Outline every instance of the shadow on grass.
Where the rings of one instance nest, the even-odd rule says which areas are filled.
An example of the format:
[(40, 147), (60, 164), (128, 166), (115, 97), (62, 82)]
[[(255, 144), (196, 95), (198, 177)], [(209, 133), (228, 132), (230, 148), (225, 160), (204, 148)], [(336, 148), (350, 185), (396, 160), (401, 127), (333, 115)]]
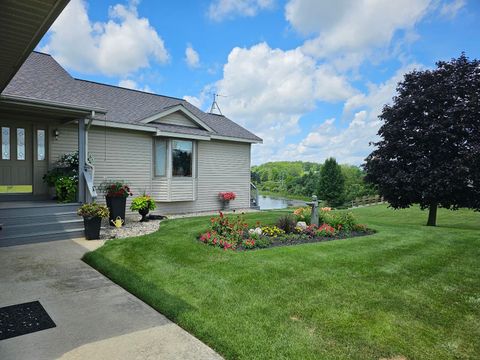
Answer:
[(130, 270), (112, 261), (96, 250), (95, 255), (93, 252), (87, 253), (83, 256), (82, 260), (118, 285), (137, 297), (162, 314), (171, 320), (177, 323), (182, 314), (187, 312), (194, 311), (194, 307), (180, 298), (165, 291), (159, 285), (152, 282), (148, 281), (141, 277), (136, 275), (136, 272)]

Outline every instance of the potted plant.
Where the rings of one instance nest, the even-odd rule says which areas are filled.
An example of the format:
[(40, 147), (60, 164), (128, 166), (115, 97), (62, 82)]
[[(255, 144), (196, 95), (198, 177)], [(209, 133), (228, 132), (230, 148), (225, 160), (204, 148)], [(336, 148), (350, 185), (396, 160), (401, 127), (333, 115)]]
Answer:
[(155, 210), (156, 206), (155, 202), (149, 195), (143, 194), (144, 195), (134, 198), (132, 201), (130, 208), (133, 211), (138, 211), (139, 213), (142, 217), (140, 221), (141, 222), (143, 222), (148, 221), (147, 214), (151, 211)]
[(236, 198), (236, 194), (233, 192), (220, 192), (218, 195), (220, 201), (222, 205), (222, 210), (225, 210), (229, 205), (230, 201), (235, 199)]
[(127, 197), (133, 195), (128, 185), (122, 181), (114, 180), (106, 180), (99, 185), (99, 190), (105, 194), (106, 202), (107, 206), (109, 210), (109, 224), (113, 226), (114, 221), (119, 218), (121, 219), (123, 224), (125, 224), (125, 217), (126, 201)]
[(109, 216), (109, 211), (107, 207), (96, 203), (85, 203), (77, 210), (77, 214), (83, 217), (84, 221), (85, 236), (87, 240), (99, 239), (100, 237), (101, 219)]

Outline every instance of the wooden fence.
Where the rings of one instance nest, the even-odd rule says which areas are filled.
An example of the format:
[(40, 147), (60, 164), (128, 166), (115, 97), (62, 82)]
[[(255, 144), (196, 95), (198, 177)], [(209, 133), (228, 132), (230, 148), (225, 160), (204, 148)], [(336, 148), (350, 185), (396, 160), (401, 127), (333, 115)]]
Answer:
[(351, 203), (349, 204), (352, 208), (357, 207), (366, 206), (384, 203), (385, 202), (383, 198), (384, 197), (378, 196), (380, 195), (376, 195), (374, 196), (365, 196), (357, 198), (351, 201)]

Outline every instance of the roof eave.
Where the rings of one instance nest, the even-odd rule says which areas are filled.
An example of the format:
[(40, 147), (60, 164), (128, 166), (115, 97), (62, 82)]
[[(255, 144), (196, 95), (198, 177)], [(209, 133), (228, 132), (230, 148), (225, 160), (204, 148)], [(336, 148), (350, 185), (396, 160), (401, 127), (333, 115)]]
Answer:
[(12, 95), (0, 94), (0, 101), (5, 103), (16, 104), (40, 108), (56, 109), (56, 110), (60, 109), (64, 111), (71, 112), (91, 113), (93, 111), (101, 114), (105, 114), (108, 112), (105, 109), (91, 106), (77, 105), (66, 103), (53, 101), (43, 100), (20, 96)]

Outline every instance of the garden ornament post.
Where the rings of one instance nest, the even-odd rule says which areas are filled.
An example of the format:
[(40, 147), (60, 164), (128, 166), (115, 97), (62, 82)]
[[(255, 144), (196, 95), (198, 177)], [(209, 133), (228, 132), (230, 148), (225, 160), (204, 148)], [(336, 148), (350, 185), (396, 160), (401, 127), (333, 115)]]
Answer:
[(311, 202), (307, 202), (306, 204), (311, 206), (312, 207), (311, 220), (311, 225), (315, 225), (318, 226), (319, 224), (318, 202), (318, 199), (316, 195), (312, 195), (312, 200)]

